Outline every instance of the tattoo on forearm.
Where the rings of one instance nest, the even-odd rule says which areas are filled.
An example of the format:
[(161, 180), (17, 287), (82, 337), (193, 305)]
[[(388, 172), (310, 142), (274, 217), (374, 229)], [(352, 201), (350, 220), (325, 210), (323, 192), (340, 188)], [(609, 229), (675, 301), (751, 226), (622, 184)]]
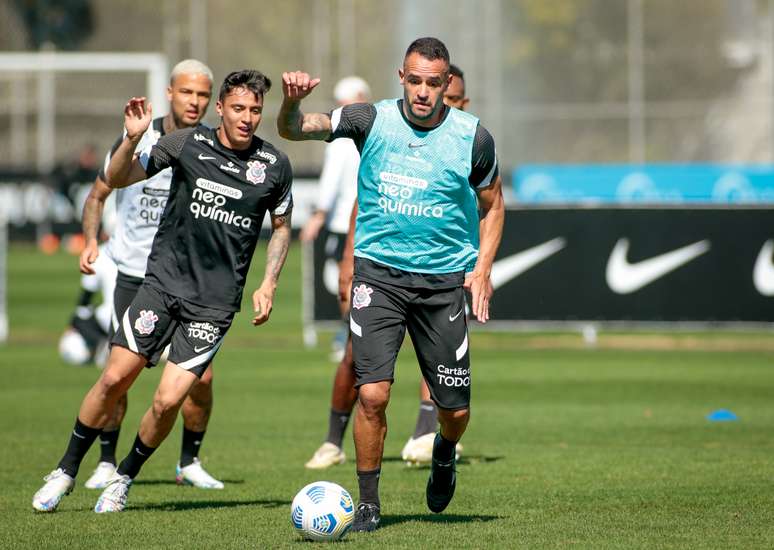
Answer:
[(321, 113), (312, 113), (304, 116), (302, 127), (302, 131), (305, 136), (311, 138), (325, 138), (331, 133), (331, 123), (330, 118), (327, 114)]
[(276, 216), (272, 218), (272, 222), (274, 229), (270, 240), (267, 247), (267, 258), (265, 274), (265, 278), (270, 280), (276, 284), (287, 256), (291, 237), (290, 218), (290, 214), (282, 216)]

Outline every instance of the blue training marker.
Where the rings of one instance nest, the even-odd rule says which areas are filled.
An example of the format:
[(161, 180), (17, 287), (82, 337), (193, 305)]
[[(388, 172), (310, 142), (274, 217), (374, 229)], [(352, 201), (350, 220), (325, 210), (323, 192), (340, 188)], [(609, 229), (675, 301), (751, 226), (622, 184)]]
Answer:
[(739, 419), (736, 414), (729, 410), (723, 409), (719, 409), (708, 414), (706, 418), (710, 421), (714, 422), (735, 421)]

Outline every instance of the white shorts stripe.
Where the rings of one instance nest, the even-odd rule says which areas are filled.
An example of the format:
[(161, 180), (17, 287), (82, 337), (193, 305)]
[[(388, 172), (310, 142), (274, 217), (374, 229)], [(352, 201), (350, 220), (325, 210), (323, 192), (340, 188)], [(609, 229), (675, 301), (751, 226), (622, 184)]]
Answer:
[(131, 323), (129, 317), (129, 312), (130, 308), (128, 307), (124, 314), (123, 319), (123, 329), (129, 349), (135, 353), (139, 353), (139, 351), (135, 339), (133, 335)]
[(185, 370), (190, 370), (196, 367), (209, 361), (214, 355), (217, 351), (223, 342), (222, 337), (215, 345), (206, 352), (181, 363), (178, 363), (177, 366), (182, 368)]
[(360, 337), (362, 337), (362, 327), (354, 321), (351, 315), (350, 316), (350, 328), (352, 332), (356, 335)]
[(458, 361), (464, 356), (468, 349), (468, 340), (467, 331), (464, 338), (464, 339), (462, 343), (456, 351), (456, 360)]

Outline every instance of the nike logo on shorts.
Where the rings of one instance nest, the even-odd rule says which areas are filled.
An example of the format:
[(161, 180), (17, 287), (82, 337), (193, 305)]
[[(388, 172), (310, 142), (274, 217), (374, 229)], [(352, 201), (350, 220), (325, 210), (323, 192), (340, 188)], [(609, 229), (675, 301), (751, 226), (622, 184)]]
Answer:
[(449, 321), (452, 322), (456, 320), (456, 318), (458, 318), (464, 309), (465, 308), (461, 308), (456, 314), (452, 316), (451, 314), (449, 317)]
[(207, 345), (209, 346), (198, 347), (194, 347), (194, 351), (195, 353), (199, 353), (209, 348), (211, 346)]

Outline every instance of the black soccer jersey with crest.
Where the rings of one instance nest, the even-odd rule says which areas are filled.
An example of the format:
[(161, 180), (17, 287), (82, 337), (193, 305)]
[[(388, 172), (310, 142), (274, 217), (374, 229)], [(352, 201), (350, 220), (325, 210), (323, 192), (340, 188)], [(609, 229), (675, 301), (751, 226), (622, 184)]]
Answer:
[(266, 211), (276, 216), (288, 215), (292, 207), (292, 169), (287, 156), (269, 143), (255, 136), (250, 147), (242, 152), (229, 149), (220, 143), (215, 129), (200, 125), (194, 128), (182, 129), (163, 136), (153, 147), (140, 153), (140, 160), (149, 177), (170, 166), (173, 170), (169, 197), (148, 259), (146, 281), (156, 288), (199, 305), (231, 311), (239, 311), (244, 284)]

